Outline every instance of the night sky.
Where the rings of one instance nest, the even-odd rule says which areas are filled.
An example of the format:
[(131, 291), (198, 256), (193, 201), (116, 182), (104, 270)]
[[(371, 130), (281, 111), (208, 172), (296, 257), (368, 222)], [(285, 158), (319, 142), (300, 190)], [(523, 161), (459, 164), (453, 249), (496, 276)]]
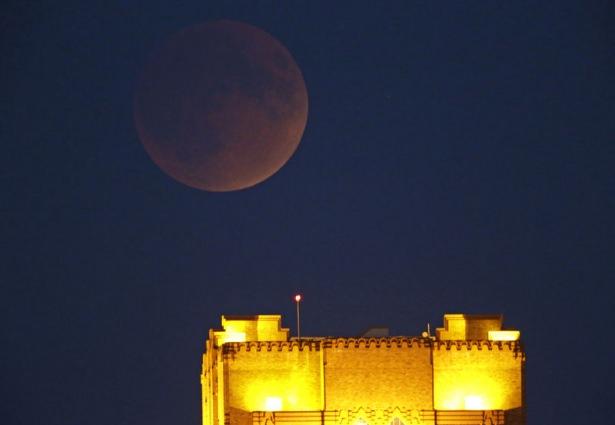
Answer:
[[(389, 325), (392, 334), (419, 335), (428, 322), (441, 327), (443, 313), (503, 313), (508, 326), (520, 329), (527, 354), (526, 394), (529, 424), (609, 423), (613, 398), (614, 302), (610, 286), (615, 282), (615, 1), (550, 1), (378, 2), (160, 2), (5, 2), (0, 8), (0, 105), (2, 250), (0, 308), (1, 422), (7, 424), (93, 425), (200, 424), (200, 362), (208, 329), (219, 326), (220, 314), (280, 313), (294, 334), (294, 293), (302, 291), (302, 334), (354, 336), (371, 325)], [(286, 165), (264, 183), (243, 191), (208, 194), (169, 179), (149, 158), (138, 139), (131, 108), (140, 70), (163, 41), (186, 26), (220, 18), (238, 20), (264, 29), (285, 44), (303, 71), (309, 95), (309, 117), (301, 145)]]

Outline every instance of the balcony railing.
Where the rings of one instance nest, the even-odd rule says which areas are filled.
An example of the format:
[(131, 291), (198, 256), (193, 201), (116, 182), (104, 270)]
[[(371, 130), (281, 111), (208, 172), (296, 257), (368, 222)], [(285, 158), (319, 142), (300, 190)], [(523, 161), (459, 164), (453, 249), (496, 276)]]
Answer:
[(474, 410), (469, 411), (415, 410), (406, 418), (393, 418), (381, 424), (382, 419), (370, 421), (370, 417), (349, 420), (336, 411), (310, 411), (292, 412), (288, 411), (278, 412), (252, 412), (252, 425), (413, 425), (417, 424), (424, 425), (506, 425), (504, 410), (490, 410), (486, 411)]

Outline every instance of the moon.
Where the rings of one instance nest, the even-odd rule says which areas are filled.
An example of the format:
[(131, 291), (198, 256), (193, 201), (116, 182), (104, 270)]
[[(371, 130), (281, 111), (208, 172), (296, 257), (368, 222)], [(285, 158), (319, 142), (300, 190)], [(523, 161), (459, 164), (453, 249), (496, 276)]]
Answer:
[(134, 118), (139, 138), (152, 161), (167, 174), (179, 182), (197, 189), (216, 192), (240, 190), (256, 185), (273, 175), (288, 161), (299, 145), (306, 125), (308, 109), (307, 89), (300, 69), (287, 49), (276, 39), (261, 29), (240, 22), (221, 20), (188, 27), (169, 39), (145, 66), (137, 84), (134, 100)]

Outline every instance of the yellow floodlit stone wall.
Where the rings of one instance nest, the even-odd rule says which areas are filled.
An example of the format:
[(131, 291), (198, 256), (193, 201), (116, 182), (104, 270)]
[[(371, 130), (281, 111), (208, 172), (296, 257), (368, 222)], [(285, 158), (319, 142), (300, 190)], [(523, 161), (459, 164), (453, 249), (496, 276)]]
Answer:
[(229, 390), (227, 402), (229, 407), (246, 411), (302, 411), (323, 410), (322, 368), (323, 364), (319, 342), (300, 346), (296, 343), (288, 342), (258, 342), (256, 343), (233, 343), (225, 347), (225, 364), (227, 368), (226, 377)]
[(515, 342), (460, 341), (456, 342), (450, 342), (436, 341), (433, 352), (434, 388), (434, 409), (439, 410), (507, 410), (522, 407), (522, 370), (523, 356)]
[(358, 339), (345, 338), (331, 341), (325, 352), (326, 367), (325, 372), (326, 408), (333, 410), (368, 408), (383, 409), (393, 407), (416, 409), (432, 409), (432, 372), (430, 358), (430, 348), (419, 339), (405, 338), (362, 338)]

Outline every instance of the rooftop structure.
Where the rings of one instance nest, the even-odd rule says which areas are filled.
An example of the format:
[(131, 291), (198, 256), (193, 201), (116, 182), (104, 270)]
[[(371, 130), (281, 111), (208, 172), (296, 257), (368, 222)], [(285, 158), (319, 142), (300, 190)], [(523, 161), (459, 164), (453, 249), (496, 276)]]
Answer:
[(367, 332), (361, 337), (316, 337), (290, 338), (288, 329), (281, 327), (281, 317), (277, 315), (235, 316), (222, 316), (222, 328), (210, 330), (203, 359), (201, 380), (202, 390), (203, 425), (348, 425), (477, 424), (524, 425), (524, 356), (519, 339), (519, 330), (502, 330), (502, 315), (445, 314), (443, 328), (437, 328), (435, 337), (425, 333), (421, 336), (383, 336), (389, 332)]

